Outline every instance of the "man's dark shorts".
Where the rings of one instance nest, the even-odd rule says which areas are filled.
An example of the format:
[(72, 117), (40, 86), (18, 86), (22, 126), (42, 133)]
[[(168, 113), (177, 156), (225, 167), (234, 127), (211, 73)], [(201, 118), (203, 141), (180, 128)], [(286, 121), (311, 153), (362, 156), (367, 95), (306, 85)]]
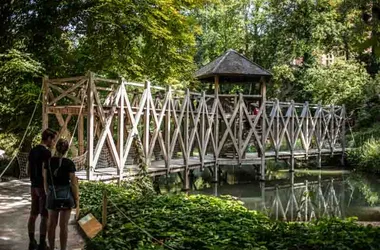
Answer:
[(46, 208), (46, 197), (45, 193), (44, 188), (31, 187), (31, 197), (32, 201), (31, 206), (31, 215), (35, 215), (36, 217), (39, 213), (42, 216), (46, 217), (48, 216), (48, 212)]

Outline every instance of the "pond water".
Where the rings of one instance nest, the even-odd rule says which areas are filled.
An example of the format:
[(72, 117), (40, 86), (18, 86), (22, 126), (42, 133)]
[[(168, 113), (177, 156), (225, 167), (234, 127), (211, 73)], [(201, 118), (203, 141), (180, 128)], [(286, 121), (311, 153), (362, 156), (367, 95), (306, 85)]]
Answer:
[[(269, 171), (266, 182), (255, 181), (254, 170), (246, 167), (226, 167), (223, 172), (223, 176), (219, 184), (212, 184), (209, 170), (194, 172), (192, 180), (192, 194), (204, 194), (217, 196), (230, 195), (242, 201), (247, 208), (264, 212), (273, 219), (293, 221), (308, 221), (314, 218), (335, 216), (340, 217), (357, 217), (362, 221), (380, 221), (380, 177), (365, 175), (339, 169), (329, 169), (317, 170), (299, 169), (292, 173), (286, 170)], [(160, 181), (161, 192), (179, 192), (181, 187), (180, 177), (173, 175), (164, 181)]]

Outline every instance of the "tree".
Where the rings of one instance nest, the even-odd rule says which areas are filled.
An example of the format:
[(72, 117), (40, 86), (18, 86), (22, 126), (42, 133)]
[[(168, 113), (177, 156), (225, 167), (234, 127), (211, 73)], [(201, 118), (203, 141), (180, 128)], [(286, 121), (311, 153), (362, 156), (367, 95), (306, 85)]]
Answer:
[(181, 79), (188, 77), (194, 69), (193, 64), (193, 55), (195, 51), (195, 40), (194, 36), (198, 31), (196, 24), (190, 16), (186, 14), (189, 10), (200, 6), (204, 1), (177, 1), (173, 0), (163, 1), (141, 1), (119, 0), (108, 1), (98, 0), (88, 9), (83, 17), (83, 22), (76, 27), (76, 33), (80, 36), (78, 50), (81, 55), (80, 59), (87, 69), (108, 74), (117, 74), (122, 75), (129, 79), (140, 79), (149, 78), (150, 80), (163, 82), (175, 78)]
[[(25, 119), (30, 116), (37, 101), (39, 102), (38, 98), (40, 87), (35, 84), (35, 77), (41, 76), (43, 69), (40, 64), (32, 58), (30, 54), (19, 51), (20, 50), (12, 49), (5, 53), (0, 55), (0, 128), (9, 131), (16, 133), (23, 133), (27, 126), (29, 119)], [(40, 117), (41, 113), (36, 116)]]
[(303, 88), (304, 94), (311, 96), (314, 103), (320, 102), (323, 104), (338, 104), (336, 105), (346, 104), (348, 110), (351, 111), (360, 108), (366, 97), (364, 93), (365, 86), (370, 83), (370, 77), (363, 65), (354, 61), (339, 61), (328, 67), (318, 64), (305, 70), (299, 81)]

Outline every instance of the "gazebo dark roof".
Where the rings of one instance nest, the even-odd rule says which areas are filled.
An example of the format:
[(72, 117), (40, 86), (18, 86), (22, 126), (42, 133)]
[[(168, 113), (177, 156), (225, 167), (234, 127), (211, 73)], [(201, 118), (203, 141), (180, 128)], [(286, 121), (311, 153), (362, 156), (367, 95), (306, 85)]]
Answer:
[(217, 75), (222, 76), (231, 76), (242, 77), (246, 78), (267, 77), (271, 77), (272, 75), (270, 72), (257, 64), (252, 62), (244, 56), (238, 53), (234, 50), (230, 49), (224, 54), (195, 72), (195, 78), (199, 79), (203, 79), (212, 77)]

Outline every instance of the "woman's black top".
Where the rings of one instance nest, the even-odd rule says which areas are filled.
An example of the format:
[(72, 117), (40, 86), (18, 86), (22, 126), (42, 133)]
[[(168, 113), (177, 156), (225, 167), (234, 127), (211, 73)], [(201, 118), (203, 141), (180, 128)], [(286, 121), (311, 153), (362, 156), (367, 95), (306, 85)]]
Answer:
[[(70, 183), (70, 173), (74, 173), (76, 170), (75, 165), (73, 161), (67, 158), (63, 158), (53, 157), (50, 160), (50, 164), (44, 165), (47, 170), (47, 181), (49, 185), (50, 185), (54, 184), (52, 183), (51, 172), (53, 175), (53, 181), (55, 186), (60, 186), (69, 185)], [(61, 166), (60, 163), (60, 158), (61, 160)]]

